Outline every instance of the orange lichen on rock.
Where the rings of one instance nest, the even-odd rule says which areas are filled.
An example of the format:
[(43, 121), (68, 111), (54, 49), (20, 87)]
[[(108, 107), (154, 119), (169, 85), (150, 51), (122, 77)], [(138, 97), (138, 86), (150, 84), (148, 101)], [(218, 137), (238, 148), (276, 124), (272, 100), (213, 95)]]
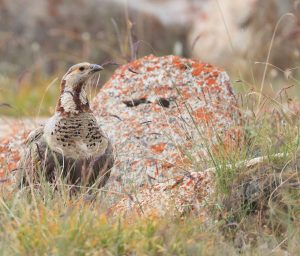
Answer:
[(165, 143), (158, 143), (160, 144), (156, 144), (151, 146), (150, 147), (154, 153), (162, 153), (164, 150), (167, 144)]
[(193, 63), (192, 68), (193, 68), (192, 75), (195, 76), (199, 76), (204, 69), (205, 65), (206, 64), (200, 63)]
[(217, 83), (215, 79), (208, 79), (207, 82), (208, 85), (215, 85)]
[(193, 112), (193, 116), (197, 119), (195, 120), (200, 120), (209, 121), (212, 117), (212, 113), (208, 113), (207, 110), (206, 110), (203, 108), (199, 108), (194, 111)]
[(184, 69), (182, 70), (186, 69), (186, 67), (181, 60), (182, 59), (178, 56), (174, 56), (173, 59), (173, 64), (176, 68), (180, 69)]
[(133, 70), (134, 71), (138, 69), (141, 65), (142, 64), (138, 61), (140, 60), (136, 60), (134, 61), (130, 64), (129, 69)]

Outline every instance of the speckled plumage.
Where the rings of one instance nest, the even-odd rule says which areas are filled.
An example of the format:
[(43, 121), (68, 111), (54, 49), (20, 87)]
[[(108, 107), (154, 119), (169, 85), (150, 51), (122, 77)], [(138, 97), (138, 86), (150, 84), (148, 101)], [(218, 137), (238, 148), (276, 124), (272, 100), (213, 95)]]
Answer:
[[(28, 135), (24, 154), (20, 162), (22, 173), (21, 181), (27, 184), (31, 182), (36, 182), (40, 174), (44, 175), (48, 181), (54, 182), (56, 178), (62, 175), (70, 184), (87, 185), (92, 185), (97, 180), (100, 187), (104, 185), (109, 177), (111, 168), (114, 161), (112, 146), (107, 138), (102, 131), (95, 117), (89, 107), (89, 103), (84, 88), (87, 81), (94, 72), (95, 65), (87, 63), (82, 63), (74, 66), (68, 71), (62, 80), (61, 85), (61, 94), (57, 104), (56, 113), (46, 122), (44, 126), (37, 129)], [(80, 70), (81, 67), (86, 67), (86, 73)]]
[(107, 147), (108, 143), (108, 139), (104, 136), (93, 114), (88, 112), (84, 112), (74, 116), (68, 116), (64, 117), (59, 114), (54, 115), (46, 124), (44, 130), (44, 137), (47, 143), (51, 148), (54, 152), (61, 153), (66, 157), (75, 158), (91, 158), (103, 153)]

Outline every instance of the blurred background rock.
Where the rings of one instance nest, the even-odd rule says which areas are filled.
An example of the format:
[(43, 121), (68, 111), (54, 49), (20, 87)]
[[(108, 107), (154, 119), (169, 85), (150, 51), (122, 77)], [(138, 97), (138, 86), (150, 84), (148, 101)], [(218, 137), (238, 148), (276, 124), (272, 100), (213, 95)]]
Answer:
[[(63, 73), (68, 65), (83, 61), (102, 63), (112, 60), (122, 64), (132, 59), (152, 53), (156, 55), (173, 54), (200, 59), (225, 68), (235, 79), (250, 78), (252, 82), (261, 77), (265, 66), (256, 62), (267, 62), (275, 66), (268, 69), (267, 75), (273, 77), (296, 76), (300, 65), (300, 1), (296, 0), (152, 0), (6, 0), (0, 0), (0, 94), (0, 102), (8, 98), (4, 95), (18, 96), (21, 86), (25, 92), (34, 85), (45, 84), (49, 85), (53, 78)], [(103, 75), (102, 83), (109, 78), (114, 68), (110, 67)], [(44, 100), (50, 103), (55, 93), (50, 91)], [(32, 102), (26, 104), (34, 104), (39, 95), (38, 91), (32, 98)], [(24, 97), (19, 96), (20, 108), (25, 104)], [(278, 25), (274, 39), (271, 39), (277, 23)], [(272, 43), (272, 48), (269, 59), (267, 59), (269, 48)]]

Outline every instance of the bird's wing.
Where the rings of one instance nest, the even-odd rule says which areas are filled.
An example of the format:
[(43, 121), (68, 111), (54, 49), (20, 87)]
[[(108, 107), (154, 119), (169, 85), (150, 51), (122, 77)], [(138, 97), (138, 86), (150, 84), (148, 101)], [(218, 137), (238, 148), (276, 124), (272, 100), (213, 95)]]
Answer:
[(38, 170), (41, 165), (44, 154), (45, 148), (46, 143), (43, 137), (44, 131), (44, 127), (42, 126), (30, 132), (30, 133), (25, 141), (24, 145), (24, 149), (19, 162), (18, 167), (20, 175), (19, 176), (19, 184), (24, 183), (28, 183), (28, 179), (30, 179), (34, 177), (34, 173)]
[(96, 177), (98, 179), (99, 183), (98, 187), (103, 187), (107, 181), (109, 177), (111, 172), (111, 168), (113, 167), (114, 161), (114, 154), (112, 145), (110, 141), (108, 139), (108, 144), (106, 149), (104, 153), (95, 158), (93, 164), (92, 168), (94, 174), (97, 174)]
[(27, 147), (32, 145), (35, 141), (36, 142), (43, 136), (44, 132), (44, 126), (42, 126), (30, 132), (26, 139), (25, 144)]

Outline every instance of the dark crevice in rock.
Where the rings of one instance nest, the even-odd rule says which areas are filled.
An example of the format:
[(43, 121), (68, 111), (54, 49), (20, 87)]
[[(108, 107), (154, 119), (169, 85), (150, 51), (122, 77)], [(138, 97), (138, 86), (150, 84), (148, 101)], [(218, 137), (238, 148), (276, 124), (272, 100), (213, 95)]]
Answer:
[(140, 99), (134, 99), (127, 101), (123, 101), (124, 104), (128, 107), (135, 107), (141, 104), (147, 104), (152, 102), (148, 101), (146, 98), (142, 98)]
[[(146, 104), (153, 103), (145, 98), (141, 98), (139, 99), (134, 99), (122, 102), (128, 107), (135, 107), (141, 104)], [(170, 107), (170, 103), (172, 99), (163, 98), (159, 98), (155, 103), (165, 108), (169, 108)]]
[(165, 98), (159, 98), (158, 103), (157, 101), (158, 105), (159, 105), (166, 108), (169, 108), (170, 104), (170, 100)]
[(128, 72), (129, 71), (135, 74), (140, 74), (140, 73), (136, 71), (131, 68), (128, 68)]

